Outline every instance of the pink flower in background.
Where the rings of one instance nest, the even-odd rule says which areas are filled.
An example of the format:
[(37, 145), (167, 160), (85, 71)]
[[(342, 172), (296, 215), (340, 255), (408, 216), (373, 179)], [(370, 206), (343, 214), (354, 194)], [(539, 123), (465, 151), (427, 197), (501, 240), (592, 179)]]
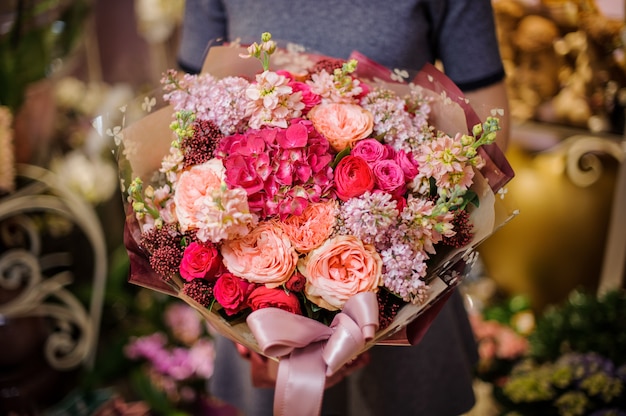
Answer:
[(187, 345), (191, 345), (201, 337), (203, 332), (202, 321), (197, 312), (189, 305), (182, 303), (174, 303), (167, 306), (164, 315), (164, 321), (166, 325), (172, 333), (175, 339)]

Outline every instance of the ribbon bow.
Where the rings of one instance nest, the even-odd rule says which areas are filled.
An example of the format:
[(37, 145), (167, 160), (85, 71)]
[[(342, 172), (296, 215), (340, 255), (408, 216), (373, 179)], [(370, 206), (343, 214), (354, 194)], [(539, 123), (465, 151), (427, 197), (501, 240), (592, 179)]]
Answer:
[(247, 322), (265, 355), (280, 358), (274, 403), (274, 415), (296, 415), (309, 416), (319, 414), (324, 390), (325, 377), (333, 374), (362, 350), (366, 342), (373, 338), (378, 327), (378, 307), (376, 294), (372, 292), (363, 292), (352, 297), (346, 302), (342, 311), (336, 315), (329, 327), (312, 319), (276, 308), (266, 308), (258, 310), (248, 316)]

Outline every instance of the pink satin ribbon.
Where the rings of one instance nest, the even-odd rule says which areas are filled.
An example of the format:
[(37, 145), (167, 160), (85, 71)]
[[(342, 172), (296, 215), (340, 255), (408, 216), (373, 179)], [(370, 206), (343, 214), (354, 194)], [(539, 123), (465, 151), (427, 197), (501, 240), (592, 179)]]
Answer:
[(342, 311), (336, 315), (329, 327), (312, 319), (276, 308), (266, 308), (255, 311), (248, 316), (247, 323), (265, 355), (280, 358), (274, 403), (274, 415), (312, 416), (320, 413), (326, 376), (332, 375), (362, 350), (366, 342), (373, 338), (378, 328), (378, 307), (376, 294), (372, 292), (364, 292), (354, 296), (347, 301)]

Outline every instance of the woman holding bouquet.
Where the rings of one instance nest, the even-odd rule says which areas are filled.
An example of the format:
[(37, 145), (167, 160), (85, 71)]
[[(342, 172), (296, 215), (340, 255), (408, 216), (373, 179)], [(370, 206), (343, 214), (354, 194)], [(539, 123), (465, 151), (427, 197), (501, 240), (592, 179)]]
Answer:
[[(481, 119), (485, 119), (492, 108), (504, 108), (498, 142), (501, 148), (506, 147), (508, 110), (504, 80), (504, 70), (500, 59), (490, 0), (401, 0), (390, 2), (367, 0), (344, 2), (331, 1), (187, 0), (179, 60), (180, 67), (191, 73), (200, 72), (209, 42), (215, 39), (254, 41), (262, 32), (271, 32), (274, 39), (298, 43), (332, 57), (346, 58), (355, 50), (389, 68), (420, 69), (425, 62), (441, 62), (446, 74), (462, 89)], [(412, 347), (376, 346), (350, 367), (345, 368), (328, 382), (322, 413), (326, 415), (459, 415), (473, 407), (472, 375), (476, 354), (473, 336), (461, 298), (454, 292), (419, 343)], [(274, 392), (270, 387), (274, 379), (267, 361), (246, 351), (238, 352), (233, 342), (219, 337), (217, 341), (217, 355), (210, 393), (236, 406), (246, 415), (271, 415)], [(340, 383), (340, 378), (359, 368)]]

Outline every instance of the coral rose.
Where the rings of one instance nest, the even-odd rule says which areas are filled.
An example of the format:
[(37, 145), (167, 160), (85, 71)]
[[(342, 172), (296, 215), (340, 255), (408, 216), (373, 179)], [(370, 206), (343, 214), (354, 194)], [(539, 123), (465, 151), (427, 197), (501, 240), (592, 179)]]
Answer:
[(248, 303), (253, 311), (264, 308), (271, 307), (279, 308), (295, 314), (302, 314), (299, 300), (295, 293), (288, 293), (284, 290), (280, 288), (269, 288), (265, 286), (258, 286), (249, 294)]
[(382, 260), (372, 245), (366, 245), (359, 239), (350, 235), (341, 235), (326, 241), (321, 247), (312, 251), (298, 263), (298, 269), (306, 278), (305, 295), (312, 302), (322, 308), (330, 310), (337, 310), (342, 309), (345, 302), (355, 294), (368, 291), (376, 291), (382, 283)]
[(214, 280), (215, 277), (221, 266), (221, 257), (216, 247), (212, 244), (200, 244), (192, 241), (185, 249), (181, 263), (179, 267), (180, 274), (183, 279), (187, 281), (191, 281), (196, 278)]
[(301, 215), (292, 215), (281, 221), (277, 221), (277, 226), (281, 228), (288, 237), (297, 251), (301, 253), (306, 253), (319, 246), (329, 237), (336, 222), (336, 214), (337, 205), (335, 201), (324, 201), (326, 202), (313, 203), (309, 204), (304, 210)]
[(233, 315), (244, 309), (248, 306), (247, 304), (248, 292), (252, 285), (244, 280), (237, 277), (230, 273), (224, 273), (217, 280), (213, 288), (213, 292), (215, 299), (224, 309), (228, 315)]
[(368, 137), (372, 133), (374, 120), (372, 113), (358, 105), (354, 104), (340, 103), (328, 103), (315, 106), (308, 112), (308, 117), (312, 122), (316, 130), (324, 136), (335, 150), (339, 152), (348, 147), (353, 147), (358, 141)]
[(287, 236), (272, 222), (262, 222), (247, 235), (238, 239), (228, 240), (223, 243), (221, 250), (224, 264), (229, 271), (235, 275), (253, 283), (264, 284), (271, 288), (276, 287), (286, 282), (293, 273), (297, 265), (298, 255)]
[(337, 165), (334, 172), (334, 177), (336, 194), (341, 200), (346, 201), (351, 198), (360, 196), (366, 192), (374, 190), (375, 180), (373, 172), (366, 161), (360, 157), (349, 155), (341, 159)]

